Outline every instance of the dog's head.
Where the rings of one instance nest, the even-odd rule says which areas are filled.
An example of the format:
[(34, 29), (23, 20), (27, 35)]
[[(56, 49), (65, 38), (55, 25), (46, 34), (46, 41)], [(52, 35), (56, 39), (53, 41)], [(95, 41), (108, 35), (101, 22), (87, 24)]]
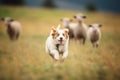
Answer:
[(57, 44), (64, 44), (65, 43), (67, 39), (69, 39), (68, 31), (69, 33), (68, 29), (60, 29), (60, 25), (58, 25), (57, 29), (53, 27), (52, 26), (51, 34), (52, 38), (56, 41)]

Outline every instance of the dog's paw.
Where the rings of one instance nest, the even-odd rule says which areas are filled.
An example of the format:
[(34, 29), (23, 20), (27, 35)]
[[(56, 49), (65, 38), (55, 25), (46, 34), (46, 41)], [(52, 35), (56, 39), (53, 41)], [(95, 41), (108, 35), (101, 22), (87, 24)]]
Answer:
[(54, 58), (57, 62), (59, 59), (59, 55), (55, 55)]
[(66, 57), (63, 56), (61, 62), (65, 62), (64, 61)]
[(62, 61), (64, 61), (68, 55), (69, 54), (63, 54), (62, 59)]

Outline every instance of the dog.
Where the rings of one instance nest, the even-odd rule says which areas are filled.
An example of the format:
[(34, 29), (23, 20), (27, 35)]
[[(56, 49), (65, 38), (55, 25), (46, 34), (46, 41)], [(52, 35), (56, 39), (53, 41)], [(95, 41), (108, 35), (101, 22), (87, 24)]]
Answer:
[(69, 30), (65, 28), (66, 29), (60, 29), (60, 25), (59, 24), (57, 28), (52, 27), (50, 34), (51, 35), (47, 38), (46, 43), (46, 53), (51, 54), (49, 55), (53, 57), (52, 58), (56, 61), (60, 60), (59, 59), (60, 53), (62, 53), (62, 61), (64, 61), (64, 60), (68, 55), (68, 51), (69, 37), (68, 32), (69, 34)]

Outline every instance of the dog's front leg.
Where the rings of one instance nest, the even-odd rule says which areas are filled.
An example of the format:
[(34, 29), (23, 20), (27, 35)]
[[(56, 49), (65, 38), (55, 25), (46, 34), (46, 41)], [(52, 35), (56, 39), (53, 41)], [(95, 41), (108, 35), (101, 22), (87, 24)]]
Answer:
[(59, 52), (56, 50), (52, 50), (51, 53), (52, 54), (54, 59), (57, 60), (59, 60)]
[(68, 51), (66, 51), (63, 53), (62, 60), (63, 62), (64, 60), (68, 55)]

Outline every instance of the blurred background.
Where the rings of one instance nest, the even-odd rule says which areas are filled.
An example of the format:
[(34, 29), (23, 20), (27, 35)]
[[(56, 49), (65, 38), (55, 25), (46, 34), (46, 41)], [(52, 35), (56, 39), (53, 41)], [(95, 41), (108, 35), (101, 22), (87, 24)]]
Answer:
[[(7, 28), (5, 24), (0, 19), (0, 80), (120, 80), (120, 0), (0, 0), (0, 17), (11, 17), (16, 20), (20, 22), (22, 26), (20, 36), (18, 40), (16, 41), (12, 41), (10, 40), (6, 30)], [(66, 17), (73, 19), (73, 22), (78, 22), (72, 17), (76, 14), (82, 12), (85, 16), (86, 14), (87, 18), (83, 20), (87, 26), (88, 25), (94, 23), (99, 23), (103, 25), (100, 29), (102, 34), (102, 36), (99, 47), (97, 48), (93, 48), (92, 45), (89, 40), (86, 40), (86, 44), (84, 46), (78, 43), (77, 44), (75, 40), (71, 40), (70, 44), (69, 45), (69, 54), (68, 56), (62, 64), (59, 60), (58, 62), (54, 62), (52, 58), (45, 52), (45, 42), (50, 33), (51, 27), (55, 27), (59, 24), (61, 24), (60, 19)]]
[(30, 7), (43, 7), (54, 8), (61, 9), (76, 10), (81, 10), (96, 11), (100, 11), (109, 12), (113, 12), (120, 13), (120, 0), (0, 0), (0, 4), (3, 5), (20, 5)]

